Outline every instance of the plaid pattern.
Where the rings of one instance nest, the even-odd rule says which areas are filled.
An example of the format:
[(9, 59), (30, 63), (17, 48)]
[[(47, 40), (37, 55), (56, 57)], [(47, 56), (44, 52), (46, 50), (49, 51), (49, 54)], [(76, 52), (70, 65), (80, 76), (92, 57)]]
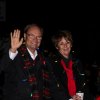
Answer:
[(41, 61), (40, 67), (42, 67), (42, 71), (41, 69), (42, 73), (42, 78), (43, 86), (41, 86), (42, 88), (42, 92), (40, 89), (39, 91), (38, 82), (38, 77), (36, 76), (37, 72), (36, 74), (36, 66), (37, 68), (36, 64), (37, 66), (36, 60), (32, 61), (31, 61), (27, 52), (27, 50), (25, 46), (26, 45), (22, 45), (20, 49), (19, 50), (24, 60), (24, 63), (23, 70), (27, 75), (27, 80), (29, 84), (32, 88), (31, 94), (30, 95), (33, 100), (41, 100), (41, 98), (46, 99), (46, 100), (51, 97), (50, 95), (49, 84), (50, 80), (49, 79), (49, 73), (47, 67), (46, 62), (44, 58), (40, 53), (38, 54), (39, 58), (40, 63)]

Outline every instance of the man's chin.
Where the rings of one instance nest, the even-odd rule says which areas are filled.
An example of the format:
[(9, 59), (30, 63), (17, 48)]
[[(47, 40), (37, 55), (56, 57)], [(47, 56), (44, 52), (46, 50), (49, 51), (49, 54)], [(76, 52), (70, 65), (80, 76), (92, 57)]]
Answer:
[(36, 47), (32, 47), (31, 49), (36, 50), (37, 48)]

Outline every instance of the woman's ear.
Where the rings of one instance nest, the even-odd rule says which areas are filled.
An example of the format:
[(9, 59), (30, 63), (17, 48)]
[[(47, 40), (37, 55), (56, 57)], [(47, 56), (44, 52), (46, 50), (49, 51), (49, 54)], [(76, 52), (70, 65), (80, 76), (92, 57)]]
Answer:
[(72, 49), (72, 45), (71, 43), (71, 47)]

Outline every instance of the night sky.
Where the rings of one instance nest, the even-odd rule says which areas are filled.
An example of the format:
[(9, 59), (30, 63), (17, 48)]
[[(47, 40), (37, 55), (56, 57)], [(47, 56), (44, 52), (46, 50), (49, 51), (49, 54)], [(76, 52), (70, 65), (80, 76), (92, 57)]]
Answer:
[(38, 23), (43, 26), (44, 30), (44, 42), (46, 47), (49, 48), (51, 47), (50, 38), (57, 30), (62, 29), (66, 29), (71, 31), (73, 36), (74, 44), (73, 43), (73, 48), (76, 52), (76, 53), (80, 55), (80, 57), (88, 62), (89, 59), (89, 61), (93, 61), (95, 60), (99, 62), (100, 49), (99, 48), (100, 38), (99, 40), (100, 28), (100, 5), (99, 7), (98, 3), (90, 2), (89, 3), (85, 2), (70, 2), (72, 3), (66, 2), (52, 2), (46, 1), (48, 2), (38, 1), (32, 1), (34, 2), (26, 1), (22, 1), (22, 3), (19, 2), (15, 0), (11, 2), (12, 3), (6, 2), (6, 21), (4, 22), (0, 22), (2, 34), (0, 34), (1, 37), (9, 36), (10, 31), (11, 31), (15, 28), (19, 28), (23, 29), (26, 24), (33, 23)]

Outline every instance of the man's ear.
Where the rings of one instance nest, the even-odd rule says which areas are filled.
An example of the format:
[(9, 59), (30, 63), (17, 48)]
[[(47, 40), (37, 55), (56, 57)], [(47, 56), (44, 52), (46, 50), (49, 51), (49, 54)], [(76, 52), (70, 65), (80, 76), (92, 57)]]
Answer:
[(58, 47), (56, 46), (57, 51), (58, 49)]
[(24, 33), (24, 40), (26, 40), (26, 33)]

